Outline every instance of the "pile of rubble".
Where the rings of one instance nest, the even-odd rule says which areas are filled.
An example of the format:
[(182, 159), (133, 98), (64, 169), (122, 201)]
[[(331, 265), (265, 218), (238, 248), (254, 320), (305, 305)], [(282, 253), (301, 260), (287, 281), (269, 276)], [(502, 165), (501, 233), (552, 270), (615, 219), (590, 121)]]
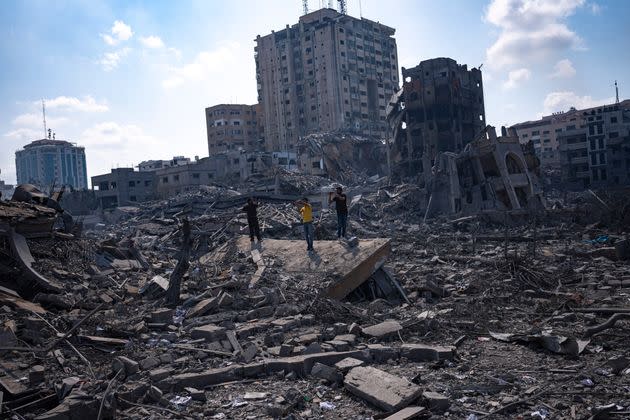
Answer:
[(622, 418), (630, 413), (628, 335), (630, 288), (628, 225), (576, 224), (567, 207), (529, 220), (490, 220), (485, 215), (423, 221), (423, 212), (414, 205), (418, 189), (412, 185), (388, 186), (379, 182), (351, 188), (349, 231), (360, 239), (336, 242), (334, 212), (318, 209), (316, 252), (307, 255), (297, 212), (287, 196), (268, 196), (259, 209), (264, 242), (252, 244), (247, 237), (242, 195), (221, 189), (187, 195), (134, 208), (119, 208), (80, 238), (69, 235), (25, 238), (33, 270), (60, 289), (50, 291), (41, 286), (28, 293), (19, 284), (23, 272), (5, 234), (0, 237), (0, 353), (0, 415), (12, 418), (60, 419), (97, 418), (343, 418), (354, 419), (467, 418)]

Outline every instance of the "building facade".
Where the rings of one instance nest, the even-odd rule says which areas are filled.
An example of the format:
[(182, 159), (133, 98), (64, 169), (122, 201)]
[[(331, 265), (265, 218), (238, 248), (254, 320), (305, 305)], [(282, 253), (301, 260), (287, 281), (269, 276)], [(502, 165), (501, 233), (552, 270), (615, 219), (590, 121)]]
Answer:
[(574, 189), (592, 188), (604, 188), (630, 185), (630, 99), (621, 103), (572, 112), (581, 128), (564, 131), (557, 135), (558, 148), (556, 152), (561, 170), (562, 181)]
[(182, 165), (186, 165), (191, 163), (191, 159), (183, 156), (175, 156), (169, 160), (153, 160), (145, 161), (141, 162), (138, 166), (138, 171), (154, 171), (158, 169), (174, 166)]
[(209, 156), (230, 150), (235, 150), (256, 151), (263, 148), (258, 123), (259, 105), (230, 104), (223, 104), (210, 107), (205, 109)]
[(156, 198), (156, 192), (155, 171), (134, 171), (134, 168), (117, 168), (112, 170), (111, 173), (91, 177), (92, 188), (95, 192), (100, 208), (105, 209), (123, 206), (134, 205), (138, 203)]
[[(516, 130), (521, 142), (525, 143), (531, 140), (533, 142), (537, 156), (540, 160), (543, 168), (555, 167), (559, 168), (562, 164), (562, 160), (559, 148), (560, 146), (560, 137), (569, 138), (575, 138), (574, 134), (579, 136), (582, 129), (588, 129), (589, 124), (599, 121), (604, 121), (603, 116), (598, 114), (598, 110), (618, 106), (619, 110), (630, 109), (630, 100), (626, 100), (621, 103), (604, 107), (596, 107), (579, 110), (572, 108), (568, 111), (564, 112), (558, 112), (548, 116), (543, 116), (540, 120), (529, 121), (517, 124), (511, 127)], [(597, 120), (598, 115), (603, 118), (601, 120)], [(608, 113), (615, 111), (601, 111)], [(594, 118), (590, 122), (589, 118)], [(609, 126), (609, 122), (604, 126)], [(591, 115), (593, 111), (595, 114)]]
[(340, 13), (333, 9), (322, 9), (300, 17), (299, 22), (284, 29), (256, 39), (255, 56), (257, 77), (258, 99), (263, 109), (265, 146), (268, 151), (295, 150), (299, 137), (312, 133), (327, 131), (343, 130), (370, 137), (384, 138), (387, 133), (385, 108), (391, 95), (398, 89), (398, 61), (396, 41), (393, 37), (395, 29), (364, 18), (358, 19)]
[(27, 183), (35, 185), (42, 190), (48, 190), (53, 184), (57, 187), (66, 186), (76, 189), (88, 189), (85, 153), (85, 149), (67, 141), (51, 139), (42, 139), (34, 141), (27, 145), (23, 149), (16, 152), (16, 166), (17, 184)]
[(402, 69), (403, 87), (391, 99), (388, 116), (393, 138), (392, 159), (395, 164), (394, 172), (404, 176), (414, 176), (420, 174), (434, 166), (436, 157), (441, 152), (459, 153), (469, 143), (481, 134), (486, 126), (482, 74), (480, 70), (475, 68), (468, 70), (467, 65), (459, 65), (455, 60), (448, 58), (437, 58), (423, 61), (416, 68)]

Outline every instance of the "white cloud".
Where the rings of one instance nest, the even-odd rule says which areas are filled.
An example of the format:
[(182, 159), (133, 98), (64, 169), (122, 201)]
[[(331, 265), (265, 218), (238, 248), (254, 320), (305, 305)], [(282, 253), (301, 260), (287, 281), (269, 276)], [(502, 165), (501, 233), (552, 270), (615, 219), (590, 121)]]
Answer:
[(531, 75), (531, 71), (526, 68), (521, 68), (516, 70), (510, 71), (508, 76), (508, 80), (503, 83), (503, 89), (512, 89), (518, 87), (521, 83), (530, 79)]
[(113, 52), (104, 53), (99, 62), (103, 67), (104, 71), (111, 71), (118, 67), (121, 60), (128, 55), (131, 50), (132, 49), (128, 47), (126, 47)]
[(190, 63), (180, 67), (173, 67), (169, 69), (169, 75), (162, 83), (163, 87), (168, 89), (177, 87), (188, 81), (197, 82), (204, 81), (219, 70), (223, 70), (230, 67), (236, 58), (235, 50), (239, 48), (239, 43), (228, 43), (212, 51), (203, 51), (197, 54), (194, 60)]
[[(41, 126), (43, 131), (43, 114), (26, 113), (28, 114), (22, 114), (17, 116), (12, 122), (14, 125), (30, 127), (36, 127)], [(50, 128), (56, 128), (67, 123), (69, 121), (67, 117), (62, 117), (56, 118), (48, 117), (46, 118), (47, 124)]]
[(155, 145), (156, 141), (150, 136), (146, 134), (139, 126), (131, 124), (127, 125), (122, 125), (113, 121), (109, 121), (96, 124), (88, 129), (84, 130), (80, 137), (81, 144), (87, 146), (103, 148), (108, 148), (112, 146), (119, 146), (127, 148), (134, 148), (140, 146), (145, 147), (151, 145)]
[(44, 138), (43, 131), (43, 125), (41, 130), (35, 130), (31, 128), (18, 128), (9, 132), (5, 133), (4, 136), (13, 139), (19, 140), (23, 142), (29, 142), (38, 139)]
[(569, 59), (564, 59), (557, 62), (554, 67), (554, 72), (549, 76), (552, 78), (568, 78), (572, 77), (577, 73), (572, 63)]
[(585, 0), (493, 0), (486, 11), (485, 20), (501, 28), (501, 32), (497, 40), (486, 51), (488, 61), (491, 66), (498, 68), (539, 61), (568, 48), (581, 48), (582, 39), (564, 23), (565, 19), (585, 4)]
[(548, 115), (554, 112), (565, 111), (573, 107), (577, 109), (582, 109), (614, 103), (615, 98), (611, 97), (602, 99), (594, 99), (590, 96), (579, 96), (571, 91), (559, 91), (557, 92), (552, 92), (547, 95), (544, 101), (544, 114)]
[(101, 34), (101, 36), (107, 45), (114, 46), (123, 41), (127, 41), (133, 36), (133, 32), (130, 26), (126, 24), (122, 21), (116, 20), (110, 30), (110, 34)]
[(164, 44), (161, 38), (157, 36), (149, 36), (147, 37), (142, 37), (140, 38), (140, 42), (147, 48), (157, 49), (160, 48), (164, 47)]
[[(45, 104), (47, 109), (60, 109), (72, 111), (93, 112), (105, 112), (109, 110), (108, 104), (100, 104), (92, 97), (88, 95), (81, 99), (76, 97), (60, 96), (50, 99), (45, 99)], [(41, 106), (41, 102), (38, 101), (34, 103), (37, 106)]]

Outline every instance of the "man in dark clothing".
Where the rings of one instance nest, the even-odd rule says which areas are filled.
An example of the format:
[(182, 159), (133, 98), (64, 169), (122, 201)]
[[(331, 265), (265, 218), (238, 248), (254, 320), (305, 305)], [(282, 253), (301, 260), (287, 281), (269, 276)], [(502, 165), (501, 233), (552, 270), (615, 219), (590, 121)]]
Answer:
[(247, 218), (250, 234), (250, 241), (254, 243), (254, 237), (258, 238), (258, 242), (262, 241), (258, 219), (257, 215), (257, 211), (258, 203), (254, 201), (254, 199), (250, 197), (247, 201), (247, 203), (242, 209), (242, 211), (247, 213)]
[(337, 219), (338, 219), (337, 228), (337, 235), (339, 239), (343, 237), (344, 239), (346, 236), (346, 230), (348, 213), (347, 202), (347, 196), (342, 191), (342, 187), (340, 186), (336, 188), (336, 192), (330, 194), (329, 199), (329, 205), (334, 201), (336, 205)]

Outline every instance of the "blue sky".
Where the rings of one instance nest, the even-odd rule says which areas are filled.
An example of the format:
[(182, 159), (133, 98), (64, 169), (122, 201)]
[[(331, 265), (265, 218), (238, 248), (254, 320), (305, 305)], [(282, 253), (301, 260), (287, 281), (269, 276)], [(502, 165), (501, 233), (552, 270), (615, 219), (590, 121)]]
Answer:
[[(15, 183), (14, 151), (43, 135), (40, 99), (46, 99), (48, 125), (58, 136), (86, 147), (88, 177), (107, 172), (112, 168), (134, 165), (149, 159), (167, 159), (175, 155), (207, 156), (204, 108), (219, 103), (256, 103), (256, 90), (253, 51), (256, 34), (264, 35), (296, 22), (302, 10), (301, 0), (165, 1), (32, 0), (4, 1), (0, 18), (0, 170), (0, 179)], [(621, 99), (630, 97), (630, 54), (627, 43), (630, 38), (630, 1), (621, 0), (466, 0), (442, 2), (418, 0), (348, 0), (348, 12), (395, 27), (400, 67), (412, 67), (425, 59), (446, 56), (470, 67), (482, 65), (487, 123), (497, 126), (519, 122), (572, 107), (587, 107), (614, 100), (614, 80), (618, 80)], [(309, 0), (310, 9), (320, 8), (320, 0)]]

